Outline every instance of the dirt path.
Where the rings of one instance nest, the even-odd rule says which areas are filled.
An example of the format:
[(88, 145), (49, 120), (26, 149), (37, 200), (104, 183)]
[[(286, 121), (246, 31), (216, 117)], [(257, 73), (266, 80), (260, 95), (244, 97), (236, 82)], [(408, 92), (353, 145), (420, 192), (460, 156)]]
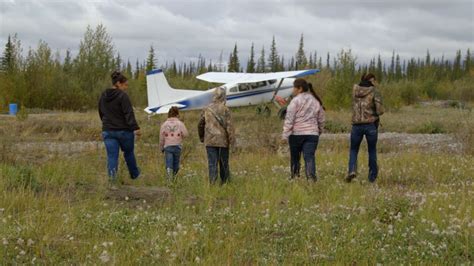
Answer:
[[(429, 151), (433, 152), (440, 151), (446, 151), (457, 152), (462, 148), (462, 144), (458, 141), (454, 135), (448, 134), (419, 134), (397, 133), (381, 133), (379, 136), (379, 145), (387, 145), (399, 148), (408, 147), (413, 147), (420, 148), (425, 151)], [(70, 142), (23, 142), (14, 144), (14, 148), (17, 153), (27, 153), (33, 151), (45, 151), (49, 153), (58, 153), (66, 155), (71, 155), (94, 150), (103, 149), (103, 143), (99, 141), (74, 141)], [(348, 142), (350, 135), (348, 134), (323, 134), (321, 137), (321, 141), (327, 141)], [(243, 140), (238, 141), (238, 145), (242, 148), (253, 145), (252, 140)], [(158, 146), (158, 143), (144, 144), (147, 146)]]

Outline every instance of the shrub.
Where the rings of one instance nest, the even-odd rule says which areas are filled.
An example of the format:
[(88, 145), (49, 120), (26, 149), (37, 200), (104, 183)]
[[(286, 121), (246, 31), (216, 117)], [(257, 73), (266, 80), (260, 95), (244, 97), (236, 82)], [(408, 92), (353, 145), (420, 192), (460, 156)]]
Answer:
[(430, 121), (423, 124), (418, 128), (416, 129), (416, 133), (433, 134), (439, 134), (446, 133), (446, 131), (443, 126), (440, 122)]
[(325, 124), (325, 131), (329, 133), (345, 133), (350, 131), (348, 125), (337, 121), (332, 120), (328, 120)]
[(24, 121), (28, 119), (28, 111), (25, 106), (21, 105), (20, 109), (17, 114), (16, 117), (19, 121)]

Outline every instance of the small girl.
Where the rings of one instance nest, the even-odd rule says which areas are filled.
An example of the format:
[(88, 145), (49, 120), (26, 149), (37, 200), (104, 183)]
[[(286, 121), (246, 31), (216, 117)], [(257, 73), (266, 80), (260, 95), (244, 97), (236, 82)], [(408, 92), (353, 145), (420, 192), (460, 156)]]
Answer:
[(160, 131), (160, 149), (165, 155), (165, 161), (167, 177), (170, 182), (178, 172), (183, 138), (188, 137), (188, 132), (183, 122), (179, 120), (179, 108), (174, 106), (169, 110), (168, 114), (168, 118), (162, 125)]

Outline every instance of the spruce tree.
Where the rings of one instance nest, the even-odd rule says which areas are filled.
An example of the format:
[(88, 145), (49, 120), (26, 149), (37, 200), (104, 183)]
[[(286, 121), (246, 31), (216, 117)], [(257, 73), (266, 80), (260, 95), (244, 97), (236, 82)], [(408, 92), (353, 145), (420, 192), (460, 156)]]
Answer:
[(256, 69), (258, 73), (262, 73), (266, 72), (266, 66), (265, 53), (265, 49), (263, 45), (260, 56), (257, 63), (257, 69)]
[(451, 78), (452, 80), (456, 80), (460, 78), (461, 74), (461, 50), (458, 50), (456, 53), (455, 59), (453, 65), (452, 75)]
[(152, 70), (156, 68), (157, 64), (157, 62), (155, 52), (153, 45), (151, 45), (149, 51), (148, 56), (146, 62), (146, 70), (147, 72)]
[(307, 66), (307, 59), (304, 50), (304, 38), (303, 34), (301, 34), (298, 51), (297, 52), (295, 57), (296, 63), (295, 61), (296, 66), (296, 70), (305, 69)]
[(9, 34), (1, 60), (0, 70), (5, 72), (9, 72), (13, 70), (14, 60), (14, 49), (13, 44), (11, 38), (11, 37)]
[(273, 36), (270, 52), (268, 60), (269, 67), (271, 72), (276, 72), (279, 70), (279, 66), (280, 62), (277, 50), (276, 45), (275, 37)]
[(395, 69), (395, 78), (396, 80), (400, 80), (402, 77), (402, 70), (400, 61), (400, 57), (398, 53), (396, 56)]
[(255, 71), (255, 64), (256, 66), (255, 59), (254, 49), (254, 45), (252, 42), (250, 53), (250, 57), (247, 64), (246, 72), (249, 73), (254, 73)]
[(469, 74), (472, 66), (472, 58), (470, 49), (467, 49), (466, 54), (466, 56), (464, 62), (464, 69), (466, 74)]
[(237, 45), (236, 43), (234, 46), (233, 52), (230, 54), (228, 66), (228, 72), (239, 72), (240, 70), (240, 62), (239, 62)]
[(328, 51), (327, 56), (326, 65), (326, 69), (330, 69), (330, 54)]

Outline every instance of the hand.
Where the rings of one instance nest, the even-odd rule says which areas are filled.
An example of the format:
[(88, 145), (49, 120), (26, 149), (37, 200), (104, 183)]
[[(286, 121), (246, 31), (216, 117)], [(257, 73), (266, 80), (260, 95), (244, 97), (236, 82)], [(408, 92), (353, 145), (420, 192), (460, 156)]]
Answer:
[(280, 145), (284, 145), (288, 144), (288, 140), (286, 139), (281, 139), (280, 141)]
[(137, 130), (135, 130), (134, 133), (137, 138), (137, 139), (141, 137), (142, 135), (141, 130), (139, 129)]

